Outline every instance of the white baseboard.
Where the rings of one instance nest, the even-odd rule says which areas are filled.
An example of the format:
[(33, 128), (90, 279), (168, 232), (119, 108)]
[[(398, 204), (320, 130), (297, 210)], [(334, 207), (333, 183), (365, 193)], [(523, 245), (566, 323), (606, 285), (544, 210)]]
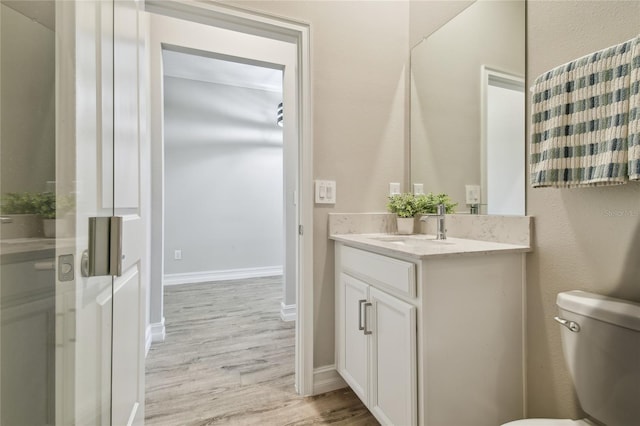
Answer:
[(347, 387), (348, 386), (341, 376), (336, 372), (335, 365), (330, 365), (314, 368), (313, 395), (316, 395)]
[(297, 313), (296, 306), (295, 304), (289, 305), (285, 305), (284, 302), (281, 302), (281, 309), (280, 314), (282, 321), (295, 321), (296, 319)]
[(231, 280), (252, 278), (274, 276), (283, 275), (283, 270), (282, 266), (274, 266), (270, 267), (248, 268), (239, 269), (195, 272), (175, 274), (165, 274), (163, 284), (166, 285), (173, 285)]
[(155, 323), (150, 324), (149, 329), (150, 327), (151, 342), (163, 342), (166, 336), (165, 319), (163, 316), (161, 322)]

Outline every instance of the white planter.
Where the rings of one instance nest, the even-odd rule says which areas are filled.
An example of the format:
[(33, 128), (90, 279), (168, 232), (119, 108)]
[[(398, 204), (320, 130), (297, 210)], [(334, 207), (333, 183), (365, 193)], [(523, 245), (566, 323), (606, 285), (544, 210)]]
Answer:
[(39, 215), (32, 214), (18, 214), (14, 215), (2, 215), (3, 219), (1, 226), (2, 239), (33, 238), (42, 236), (42, 221)]
[(397, 220), (397, 230), (398, 234), (408, 235), (409, 234), (413, 234), (414, 230), (414, 225), (415, 221), (413, 217), (409, 218), (404, 218), (398, 217)]
[(56, 236), (56, 219), (43, 219), (43, 226), (44, 236), (47, 238), (55, 238)]

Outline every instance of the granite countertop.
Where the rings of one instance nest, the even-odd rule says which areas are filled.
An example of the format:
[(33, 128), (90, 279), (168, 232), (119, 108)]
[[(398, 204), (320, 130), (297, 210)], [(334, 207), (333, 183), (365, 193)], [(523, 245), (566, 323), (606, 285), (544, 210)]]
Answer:
[(410, 257), (420, 259), (466, 255), (506, 253), (520, 253), (532, 251), (529, 246), (458, 238), (448, 238), (444, 240), (436, 240), (434, 235), (418, 234), (409, 235), (389, 234), (334, 234), (328, 238), (351, 246), (368, 250), (387, 255)]

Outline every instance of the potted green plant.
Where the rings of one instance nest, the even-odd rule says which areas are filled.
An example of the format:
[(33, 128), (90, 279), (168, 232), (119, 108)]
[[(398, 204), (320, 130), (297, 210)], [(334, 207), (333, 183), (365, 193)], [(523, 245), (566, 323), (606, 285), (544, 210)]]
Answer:
[(387, 207), (388, 211), (397, 215), (397, 228), (399, 234), (411, 234), (414, 232), (415, 216), (425, 214), (436, 214), (438, 204), (443, 204), (447, 214), (454, 213), (457, 203), (454, 203), (448, 195), (444, 193), (433, 194), (433, 193), (415, 195), (410, 193), (402, 193), (389, 196)]
[(445, 210), (447, 214), (455, 213), (455, 209), (459, 203), (454, 203), (448, 195), (444, 193), (433, 194), (433, 193), (425, 194), (417, 195), (415, 198), (416, 209), (418, 214), (435, 214), (437, 211), (437, 206), (442, 203), (445, 207)]
[(36, 200), (37, 194), (26, 192), (19, 193), (15, 192), (7, 193), (2, 196), (0, 211), (2, 215), (34, 214), (37, 213), (36, 208)]
[(44, 236), (48, 238), (55, 237), (56, 235), (56, 197), (55, 193), (49, 192), (38, 193), (35, 199), (35, 206), (37, 214), (43, 219), (43, 226)]
[(399, 234), (412, 234), (414, 230), (415, 216), (419, 211), (416, 201), (416, 197), (410, 193), (402, 193), (389, 196), (387, 206), (388, 211), (397, 215), (397, 228)]
[(37, 214), (35, 203), (36, 194), (28, 192), (10, 192), (2, 195), (0, 199), (0, 213), (3, 217), (2, 226), (2, 236), (4, 239), (25, 238), (35, 237), (39, 235), (41, 231), (41, 221)]

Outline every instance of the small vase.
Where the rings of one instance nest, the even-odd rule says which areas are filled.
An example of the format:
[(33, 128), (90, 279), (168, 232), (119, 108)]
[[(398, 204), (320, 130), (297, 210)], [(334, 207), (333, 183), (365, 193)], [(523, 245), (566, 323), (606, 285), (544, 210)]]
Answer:
[(55, 238), (56, 236), (56, 219), (43, 219), (43, 229), (45, 238)]
[(414, 230), (414, 225), (415, 221), (413, 217), (409, 218), (405, 218), (399, 217), (397, 219), (397, 228), (398, 234), (409, 235), (409, 234), (413, 234)]

